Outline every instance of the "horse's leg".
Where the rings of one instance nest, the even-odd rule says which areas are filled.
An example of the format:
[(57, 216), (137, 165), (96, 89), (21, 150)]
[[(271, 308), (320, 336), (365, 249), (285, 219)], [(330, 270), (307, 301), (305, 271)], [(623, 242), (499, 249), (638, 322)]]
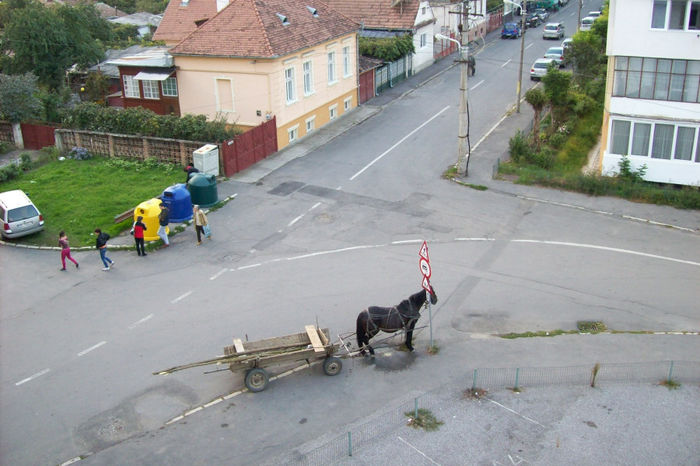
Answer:
[(412, 345), (412, 337), (414, 328), (416, 324), (417, 320), (413, 319), (409, 324), (406, 330), (406, 339), (405, 344), (408, 350), (412, 352), (414, 351), (414, 349)]
[(360, 350), (360, 354), (364, 356), (366, 352), (364, 348), (365, 343), (369, 343), (369, 339), (365, 333), (366, 321), (364, 326), (363, 323), (363, 317), (366, 316), (369, 318), (368, 312), (363, 310), (358, 316), (356, 323), (356, 335), (358, 346)]

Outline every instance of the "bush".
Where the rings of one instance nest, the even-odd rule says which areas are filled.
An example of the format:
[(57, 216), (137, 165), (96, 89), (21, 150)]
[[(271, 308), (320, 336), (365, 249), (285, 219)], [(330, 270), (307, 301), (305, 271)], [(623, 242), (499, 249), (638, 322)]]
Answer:
[(511, 159), (516, 163), (520, 163), (521, 161), (525, 161), (529, 159), (532, 151), (527, 142), (527, 138), (519, 129), (514, 136), (510, 138), (509, 143), (509, 150)]
[(561, 148), (566, 142), (568, 138), (566, 134), (562, 132), (557, 132), (551, 136), (548, 143), (552, 148), (557, 149)]
[(8, 142), (2, 141), (0, 141), (0, 154), (4, 154), (10, 152), (15, 149), (14, 145)]
[(22, 173), (22, 169), (19, 164), (11, 163), (1, 168), (0, 169), (0, 182), (7, 181), (19, 177)]

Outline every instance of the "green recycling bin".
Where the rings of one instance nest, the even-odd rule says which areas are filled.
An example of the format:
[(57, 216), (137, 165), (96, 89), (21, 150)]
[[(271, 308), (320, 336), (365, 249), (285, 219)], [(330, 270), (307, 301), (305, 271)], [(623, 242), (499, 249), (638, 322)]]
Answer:
[(216, 176), (212, 174), (210, 175), (202, 173), (195, 173), (189, 180), (187, 183), (187, 189), (189, 190), (192, 204), (202, 207), (208, 207), (218, 203), (218, 194), (217, 189)]

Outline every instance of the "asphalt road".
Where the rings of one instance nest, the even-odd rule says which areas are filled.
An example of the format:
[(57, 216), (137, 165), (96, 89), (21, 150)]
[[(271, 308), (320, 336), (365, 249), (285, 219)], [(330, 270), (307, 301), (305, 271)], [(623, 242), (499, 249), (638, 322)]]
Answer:
[[(504, 138), (526, 119), (526, 115), (506, 119), (475, 152), (470, 179), (490, 184), (487, 191), (477, 191), (442, 180), (439, 175), (455, 160), (458, 68), (450, 68), (416, 88), (407, 82), (397, 98), (377, 97), (378, 113), (305, 156), (292, 160), (251, 184), (230, 180), (219, 186), (220, 194), (238, 194), (234, 200), (210, 215), (214, 239), (196, 248), (192, 229), (173, 237), (170, 248), (142, 258), (128, 252), (114, 252), (115, 268), (105, 274), (95, 252), (77, 252), (81, 270), (60, 273), (57, 252), (1, 247), (0, 406), (0, 455), (6, 464), (55, 464), (84, 456), (90, 464), (245, 464), (273, 462), (329, 434), (339, 435), (350, 425), (395, 412), (393, 404), (423, 393), (465, 385), (473, 367), (543, 367), (615, 362), (695, 360), (700, 348), (697, 335), (601, 335), (506, 341), (491, 336), (498, 333), (575, 328), (578, 320), (603, 320), (609, 328), (623, 331), (698, 332), (700, 319), (697, 306), (700, 263), (697, 231), (698, 213), (491, 182), (491, 165), (503, 154)], [(252, 340), (298, 332), (315, 321), (337, 334), (354, 330), (355, 316), (367, 305), (394, 305), (420, 288), (417, 250), (422, 240), (429, 241), (434, 284), (440, 299), (432, 314), (441, 354), (429, 358), (425, 330), (416, 337), (418, 351), (412, 355), (385, 350), (375, 363), (348, 359), (340, 376), (324, 377), (317, 366), (273, 382), (267, 391), (254, 395), (246, 392), (198, 409), (242, 388), (242, 375), (222, 371), (204, 376), (199, 369), (156, 378), (152, 372), (177, 364), (215, 357), (235, 337)], [(481, 51), (470, 97), (474, 146), (502, 117), (514, 100), (504, 83), (520, 50), (516, 41), (493, 40)], [(656, 441), (659, 448), (679, 438), (689, 446), (689, 458), (698, 458), (696, 427), (685, 415), (697, 404), (697, 390), (684, 386), (679, 397), (665, 401), (684, 423), (668, 425)], [(532, 439), (542, 440), (558, 431), (557, 423), (576, 418), (563, 391), (550, 406), (560, 415), (532, 418), (548, 427)], [(514, 453), (508, 424), (497, 428), (504, 445), (485, 449), (476, 463)], [(526, 62), (554, 44), (528, 32)], [(611, 443), (627, 437), (630, 449), (640, 440), (617, 427), (605, 433)], [(463, 464), (460, 451), (439, 463)], [(627, 413), (614, 421), (630, 424), (637, 413)], [(543, 450), (527, 450), (531, 458), (548, 458)], [(571, 21), (572, 5), (557, 14)], [(164, 423), (193, 410), (192, 414), (165, 427)], [(508, 393), (493, 392), (505, 407)]]

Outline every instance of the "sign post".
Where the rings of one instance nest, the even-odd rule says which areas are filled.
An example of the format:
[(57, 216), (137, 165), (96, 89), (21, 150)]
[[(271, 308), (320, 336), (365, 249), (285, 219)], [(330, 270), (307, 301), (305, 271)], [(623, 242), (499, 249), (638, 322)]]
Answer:
[[(423, 275), (422, 286), (426, 291), (427, 293), (431, 293), (431, 288), (429, 280), (432, 274), (432, 270), (430, 264), (427, 242), (425, 240), (421, 246), (419, 252), (419, 267), (422, 274)], [(429, 311), (429, 322), (430, 344), (431, 349), (433, 346), (432, 323), (432, 311), (430, 299), (429, 297), (426, 303)]]

